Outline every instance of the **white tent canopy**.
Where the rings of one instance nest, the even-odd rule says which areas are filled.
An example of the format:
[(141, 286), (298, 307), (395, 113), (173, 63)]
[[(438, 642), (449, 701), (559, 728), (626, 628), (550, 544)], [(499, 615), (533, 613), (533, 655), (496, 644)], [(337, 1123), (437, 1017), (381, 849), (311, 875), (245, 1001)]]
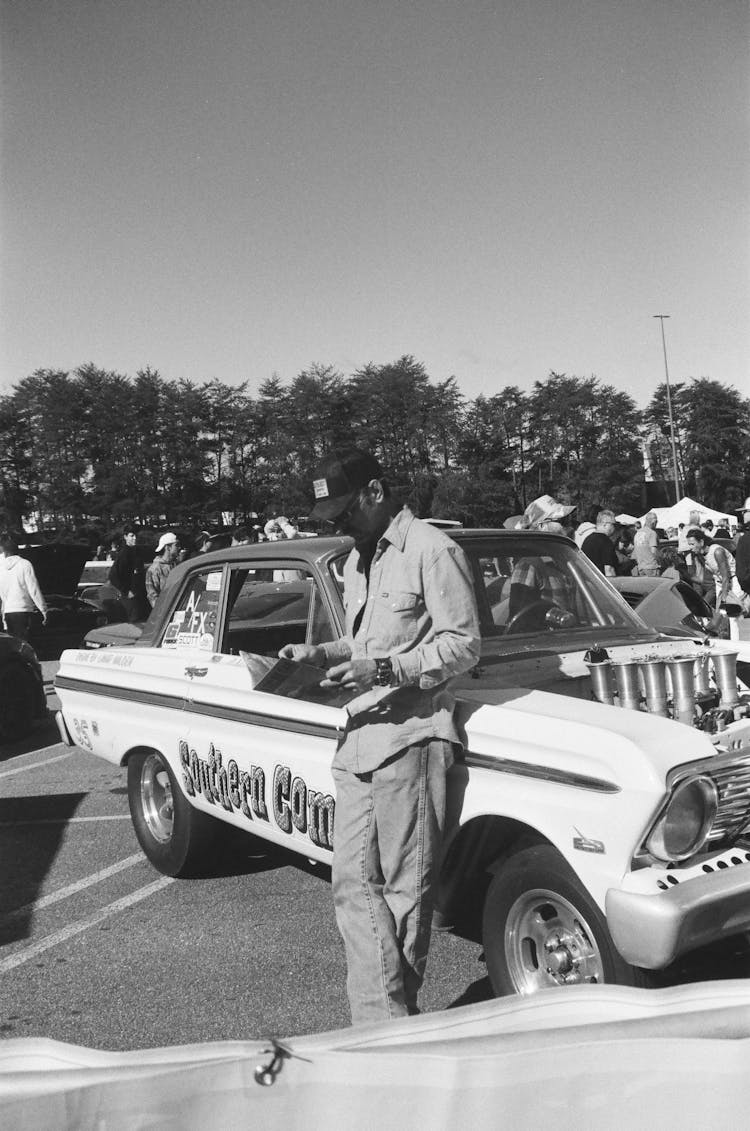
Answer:
[(680, 523), (689, 524), (691, 512), (697, 512), (700, 525), (709, 519), (716, 525), (721, 524), (735, 524), (736, 520), (735, 516), (726, 512), (715, 510), (688, 497), (683, 497), (679, 502), (670, 507), (654, 507), (640, 518), (641, 524), (649, 512), (657, 515), (657, 527), (665, 530), (678, 527)]

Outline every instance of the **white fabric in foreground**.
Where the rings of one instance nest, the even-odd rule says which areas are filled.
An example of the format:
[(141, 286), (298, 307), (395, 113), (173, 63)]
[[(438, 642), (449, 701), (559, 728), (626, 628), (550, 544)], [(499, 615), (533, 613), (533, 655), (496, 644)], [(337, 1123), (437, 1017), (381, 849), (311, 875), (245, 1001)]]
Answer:
[(263, 1042), (227, 1042), (120, 1053), (101, 1052), (40, 1038), (0, 1042), (0, 1126), (49, 1131), (53, 1129), (230, 1128), (261, 1128), (265, 1131), (310, 1131), (317, 1128), (410, 1129), (471, 1127), (472, 1131), (501, 1127), (533, 1131), (548, 1125), (560, 1129), (659, 1127), (661, 1131), (712, 1126), (745, 1127), (750, 1103), (750, 983), (742, 980), (699, 984), (658, 991), (587, 985), (525, 998), (512, 998), (371, 1026), (290, 1039), (286, 1043), (293, 1055), (283, 1062), (274, 1083), (265, 1087), (255, 1081), (255, 1066), (271, 1062), (270, 1045)]

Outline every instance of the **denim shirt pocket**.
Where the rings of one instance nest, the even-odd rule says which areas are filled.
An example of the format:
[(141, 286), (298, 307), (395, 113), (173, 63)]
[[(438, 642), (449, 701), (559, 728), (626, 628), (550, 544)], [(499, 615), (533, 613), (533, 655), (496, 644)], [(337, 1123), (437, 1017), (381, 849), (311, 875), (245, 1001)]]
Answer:
[(423, 608), (422, 597), (418, 594), (411, 591), (380, 591), (375, 598), (374, 623), (376, 634), (382, 641), (385, 646), (402, 644), (415, 638), (418, 632), (418, 627)]

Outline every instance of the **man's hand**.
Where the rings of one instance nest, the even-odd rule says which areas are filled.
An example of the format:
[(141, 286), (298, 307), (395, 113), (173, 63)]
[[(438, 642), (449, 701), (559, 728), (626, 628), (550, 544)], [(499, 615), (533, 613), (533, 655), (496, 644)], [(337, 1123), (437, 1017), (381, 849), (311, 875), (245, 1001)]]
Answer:
[(347, 660), (327, 670), (325, 679), (321, 681), (321, 687), (338, 687), (342, 686), (349, 690), (364, 692), (376, 685), (377, 667), (374, 659)]
[(287, 644), (281, 648), (278, 654), (279, 658), (289, 659), (297, 662), (309, 664), (313, 666), (322, 667), (325, 662), (325, 652), (320, 646), (305, 644)]

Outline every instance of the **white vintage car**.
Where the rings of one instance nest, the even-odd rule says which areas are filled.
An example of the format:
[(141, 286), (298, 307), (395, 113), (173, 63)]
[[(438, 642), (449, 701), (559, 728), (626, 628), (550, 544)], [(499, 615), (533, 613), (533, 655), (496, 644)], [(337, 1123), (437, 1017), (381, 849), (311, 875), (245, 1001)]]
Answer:
[[(445, 922), (481, 908), (488, 975), (497, 994), (587, 983), (648, 984), (649, 972), (664, 968), (685, 952), (750, 929), (750, 671), (725, 642), (670, 638), (646, 627), (571, 541), (548, 533), (455, 530), (474, 572), (483, 640), (481, 662), (456, 686), (466, 751), (449, 773), (449, 837), (442, 878), (441, 911)], [(349, 541), (333, 537), (244, 546), (200, 556), (175, 569), (136, 645), (63, 652), (55, 687), (63, 708), (57, 718), (63, 739), (127, 769), (131, 815), (140, 844), (155, 868), (170, 875), (188, 875), (211, 866), (213, 840), (226, 823), (321, 862), (330, 862), (335, 836), (335, 794), (330, 768), (346, 709), (316, 684), (295, 678), (295, 665), (275, 661), (282, 644), (330, 640), (342, 631), (341, 576)]]

